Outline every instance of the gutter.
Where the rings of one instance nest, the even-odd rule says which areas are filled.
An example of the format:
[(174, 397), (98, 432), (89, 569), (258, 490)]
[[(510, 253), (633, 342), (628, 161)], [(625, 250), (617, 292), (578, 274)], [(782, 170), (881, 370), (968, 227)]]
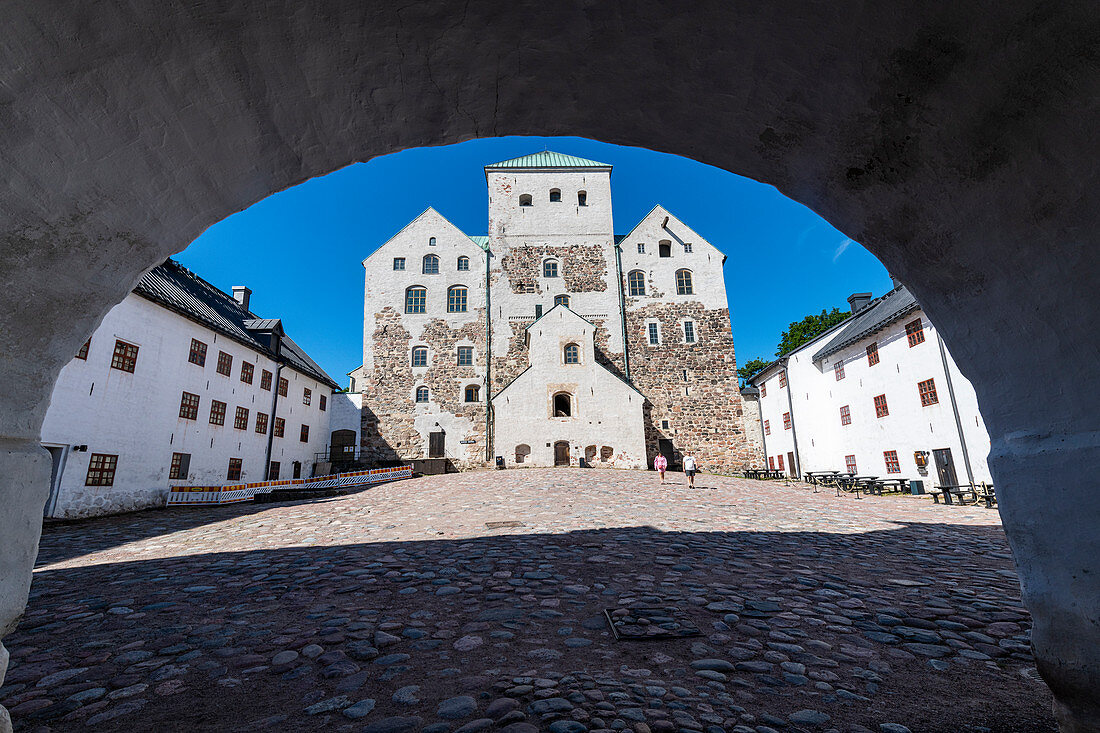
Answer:
[(486, 462), (491, 464), (493, 456), (492, 413), (491, 370), (491, 363), (492, 355), (491, 344), (492, 334), (490, 272), (490, 250), (486, 248), (485, 300), (486, 308), (486, 344), (485, 393), (486, 397), (485, 420)]
[(971, 463), (957, 404), (944, 343), (937, 328), (936, 333), (950, 401), (961, 446), (968, 482), (973, 486), (974, 478)]
[(630, 381), (630, 373), (625, 306), (625, 296), (623, 290), (623, 285), (621, 255), (621, 247), (613, 242), (613, 247), (615, 248), (618, 280), (618, 289), (621, 319), (621, 326), (623, 347), (624, 365), (624, 374), (627, 380)]
[(273, 447), (274, 431), (279, 394), (279, 381), (283, 365), (279, 360), (281, 349), (281, 335), (276, 343), (276, 366), (272, 391), (273, 395), (270, 417), (270, 421), (267, 444), (265, 454), (265, 467), (264, 474), (265, 480), (271, 480), (270, 475), (271, 458)]

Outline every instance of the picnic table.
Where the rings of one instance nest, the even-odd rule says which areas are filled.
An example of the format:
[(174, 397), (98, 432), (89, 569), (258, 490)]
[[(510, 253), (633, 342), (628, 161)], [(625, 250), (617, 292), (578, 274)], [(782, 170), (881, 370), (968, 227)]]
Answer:
[(857, 499), (861, 498), (859, 492), (860, 487), (857, 481), (857, 476), (852, 473), (837, 473), (834, 480), (838, 498), (841, 491), (854, 491)]
[(945, 504), (952, 504), (953, 495), (960, 505), (967, 505), (966, 496), (971, 498), (969, 503), (975, 505), (980, 501), (984, 502), (986, 508), (992, 508), (996, 501), (996, 495), (993, 485), (985, 482), (979, 484), (945, 485), (937, 485), (930, 491), (935, 503), (939, 503), (941, 495)]
[(879, 494), (888, 491), (892, 492), (895, 491), (903, 493), (908, 493), (909, 489), (909, 480), (905, 478), (894, 478), (881, 480), (877, 482), (878, 486)]

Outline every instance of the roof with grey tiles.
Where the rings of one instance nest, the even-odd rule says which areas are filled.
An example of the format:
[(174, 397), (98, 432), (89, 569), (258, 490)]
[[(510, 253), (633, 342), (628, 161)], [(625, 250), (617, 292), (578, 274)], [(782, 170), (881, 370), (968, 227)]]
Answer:
[[(184, 317), (272, 358), (274, 354), (256, 332), (276, 329), (281, 332), (281, 321), (277, 319), (260, 319), (244, 308), (230, 295), (222, 291), (173, 260), (169, 259), (144, 275), (133, 292)], [(281, 362), (336, 389), (340, 386), (312, 360), (298, 344), (284, 334), (281, 343)]]
[(888, 325), (920, 309), (920, 305), (905, 286), (900, 286), (885, 294), (849, 319), (847, 328), (840, 332), (813, 355), (813, 361), (819, 361), (873, 334)]

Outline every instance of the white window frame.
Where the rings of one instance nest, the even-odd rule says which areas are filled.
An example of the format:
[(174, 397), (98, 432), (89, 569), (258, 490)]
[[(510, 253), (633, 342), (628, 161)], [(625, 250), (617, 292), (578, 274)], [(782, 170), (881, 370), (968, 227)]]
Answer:
[[(653, 347), (660, 346), (662, 343), (662, 335), (659, 321), (651, 320), (646, 320), (646, 341), (648, 346)], [(652, 336), (655, 328), (657, 339), (655, 343), (652, 339)]]
[[(685, 319), (681, 321), (683, 344), (697, 344), (699, 341), (699, 337), (697, 325), (694, 319)], [(688, 341), (688, 328), (687, 328), (690, 323), (692, 334), (692, 339)]]

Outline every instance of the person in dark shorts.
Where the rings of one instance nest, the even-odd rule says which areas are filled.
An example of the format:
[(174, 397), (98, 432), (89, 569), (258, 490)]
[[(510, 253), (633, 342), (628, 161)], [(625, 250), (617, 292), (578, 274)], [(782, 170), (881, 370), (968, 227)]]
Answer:
[(697, 471), (697, 463), (692, 451), (687, 451), (683, 458), (683, 466), (685, 475), (688, 477), (689, 483), (689, 488), (694, 488), (694, 482)]

